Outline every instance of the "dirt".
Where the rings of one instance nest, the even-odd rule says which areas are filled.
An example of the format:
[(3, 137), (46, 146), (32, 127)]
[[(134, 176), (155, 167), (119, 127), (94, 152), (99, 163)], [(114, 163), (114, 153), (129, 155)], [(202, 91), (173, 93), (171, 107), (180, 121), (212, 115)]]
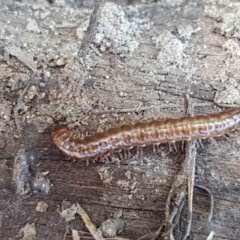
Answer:
[[(88, 29), (91, 14), (95, 5), (95, 1), (56, 1), (52, 4), (41, 0), (32, 2), (2, 2), (0, 9), (0, 130), (1, 134), (0, 145), (0, 239), (25, 239), (20, 230), (27, 226), (33, 226), (33, 239), (63, 239), (66, 230), (76, 230), (87, 231), (79, 217), (66, 222), (57, 210), (64, 200), (71, 203), (80, 202), (96, 225), (100, 225), (119, 209), (123, 210), (122, 218), (125, 224), (120, 236), (130, 239), (136, 239), (157, 229), (164, 217), (165, 203), (172, 181), (181, 164), (184, 154), (179, 143), (177, 152), (171, 151), (167, 144), (160, 147), (160, 153), (153, 153), (152, 147), (144, 148), (141, 158), (136, 149), (131, 150), (129, 157), (116, 156), (90, 164), (68, 161), (55, 149), (50, 138), (51, 129), (58, 123), (66, 124), (73, 133), (79, 136), (85, 136), (117, 126), (156, 119), (177, 118), (185, 115), (184, 94), (188, 92), (192, 98), (195, 114), (206, 114), (221, 111), (223, 106), (233, 107), (239, 104), (239, 18), (240, 4), (235, 1), (158, 1), (157, 3), (121, 5), (107, 2), (98, 15), (98, 22), (89, 34)], [(211, 231), (215, 232), (214, 239), (238, 239), (240, 235), (239, 230), (239, 176), (240, 169), (238, 152), (240, 139), (235, 132), (227, 139), (223, 137), (217, 139), (217, 148), (211, 140), (203, 141), (203, 149), (198, 149), (198, 161), (196, 177), (197, 184), (207, 186), (211, 189), (215, 198), (214, 220), (210, 225), (206, 222), (209, 206), (207, 195), (197, 190), (194, 206), (194, 217), (191, 239), (206, 239)], [(36, 206), (42, 199), (48, 206), (46, 212), (36, 212)], [(80, 57), (87, 34), (91, 36), (86, 46), (86, 55)]]

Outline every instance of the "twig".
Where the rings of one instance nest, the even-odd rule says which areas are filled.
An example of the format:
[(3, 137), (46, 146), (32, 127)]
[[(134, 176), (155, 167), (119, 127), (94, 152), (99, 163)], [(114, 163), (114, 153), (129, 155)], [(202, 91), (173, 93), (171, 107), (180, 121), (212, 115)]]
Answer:
[(65, 240), (68, 233), (68, 230), (66, 230), (63, 237), (63, 240)]
[(163, 227), (163, 222), (158, 229), (156, 229), (158, 230), (154, 232), (151, 239), (149, 240), (154, 240), (158, 237), (161, 232)]
[[(178, 210), (178, 206), (180, 206), (181, 202), (184, 197), (186, 193), (185, 190), (185, 186), (184, 181), (185, 183), (185, 177), (181, 170), (181, 172), (175, 177), (174, 183), (173, 181), (172, 187), (169, 193), (166, 203), (166, 209), (165, 213), (166, 217), (166, 220), (168, 224), (167, 229), (172, 227), (174, 218), (177, 214)], [(170, 210), (171, 200), (174, 198), (177, 188), (179, 188), (179, 186), (182, 186), (181, 189), (177, 195), (175, 202), (175, 206), (170, 215)], [(165, 236), (166, 231), (162, 236)]]
[(78, 231), (74, 229), (70, 229), (72, 230), (72, 235), (71, 233), (72, 237), (72, 240), (80, 240), (80, 237)]
[(77, 210), (78, 214), (81, 216), (85, 224), (85, 225), (88, 229), (91, 234), (95, 240), (105, 240), (99, 232), (97, 232), (97, 229), (95, 225), (94, 225), (85, 211), (78, 202), (77, 204), (76, 202)]
[(216, 103), (214, 104), (220, 107), (233, 108), (239, 107), (239, 105), (235, 104), (228, 104), (220, 103)]
[(177, 200), (175, 203), (175, 205), (176, 205), (171, 214), (169, 217), (168, 224), (168, 228), (169, 228), (166, 232), (162, 234), (162, 237), (167, 236), (170, 238), (168, 239), (174, 239), (173, 232), (178, 223), (180, 218), (180, 214), (182, 211), (184, 204), (184, 200), (186, 193), (186, 185), (184, 184), (182, 184), (182, 188), (180, 192), (178, 193)]
[(162, 229), (164, 225), (163, 222), (158, 229), (156, 229), (158, 230), (152, 233), (147, 234), (137, 239), (138, 240), (142, 240), (147, 237), (151, 237), (149, 236), (153, 237), (149, 240), (155, 240), (156, 238), (157, 237), (158, 237), (161, 232)]
[(195, 185), (195, 187), (205, 190), (208, 194), (210, 199), (210, 209), (208, 218), (208, 222), (211, 222), (213, 214), (214, 204), (214, 200), (212, 192), (207, 188), (205, 186), (199, 185)]
[[(193, 200), (194, 182), (195, 178), (196, 160), (196, 140), (187, 143), (186, 153), (186, 157), (188, 165), (187, 169), (188, 183), (188, 222), (185, 235), (184, 236), (183, 240), (186, 240), (190, 233), (191, 229), (192, 219), (193, 207)], [(199, 187), (205, 190), (209, 194), (211, 202), (209, 218), (208, 216), (208, 222), (210, 222), (212, 217), (214, 200), (213, 201), (213, 196), (209, 189), (206, 188), (206, 187), (200, 186)], [(188, 111), (189, 115), (193, 116), (193, 111), (191, 101), (188, 95), (186, 95), (186, 99), (188, 103)]]
[(186, 101), (185, 100), (186, 107), (186, 111), (188, 115), (193, 116), (194, 115), (193, 110), (193, 104), (188, 93), (185, 95)]
[(195, 145), (196, 141), (195, 140), (188, 143), (187, 142), (186, 153), (186, 162), (188, 163), (188, 167), (186, 168), (187, 172), (188, 180), (188, 221), (186, 232), (184, 237), (183, 240), (186, 240), (190, 233), (192, 221), (193, 205), (193, 193), (195, 176), (196, 158), (196, 149)]
[[(190, 233), (191, 229), (192, 221), (193, 205), (193, 201), (194, 183), (195, 178), (196, 158), (196, 140), (193, 140), (186, 143), (186, 154), (184, 163), (185, 167), (184, 168), (186, 175), (188, 179), (188, 215), (186, 232), (184, 236), (183, 240), (186, 240)], [(188, 94), (186, 94), (187, 112), (190, 116), (193, 116), (193, 110), (191, 100)]]
[(214, 232), (212, 230), (207, 238), (207, 240), (212, 240), (214, 235)]
[(185, 198), (184, 200), (185, 196), (184, 195), (184, 198), (183, 198), (180, 206), (179, 207), (178, 213), (175, 219), (175, 223), (173, 225), (171, 230), (170, 228), (170, 234), (173, 235), (173, 231), (176, 227), (180, 220), (179, 220), (181, 216), (183, 208), (185, 204)]
[[(181, 212), (184, 205), (184, 200), (186, 193), (186, 183), (185, 185), (186, 178), (185, 174), (183, 172), (183, 167), (181, 170), (176, 176), (173, 183), (166, 202), (166, 209), (165, 213), (166, 217), (165, 216), (166, 221), (165, 232), (160, 236), (164, 237), (168, 237), (168, 239), (174, 240), (173, 232), (179, 221), (180, 215)], [(171, 214), (170, 213), (170, 205), (172, 205), (171, 201), (172, 201), (175, 197), (174, 205), (176, 206), (172, 209)], [(154, 240), (157, 238), (153, 238), (150, 240)], [(180, 189), (179, 191), (179, 187), (181, 187)]]

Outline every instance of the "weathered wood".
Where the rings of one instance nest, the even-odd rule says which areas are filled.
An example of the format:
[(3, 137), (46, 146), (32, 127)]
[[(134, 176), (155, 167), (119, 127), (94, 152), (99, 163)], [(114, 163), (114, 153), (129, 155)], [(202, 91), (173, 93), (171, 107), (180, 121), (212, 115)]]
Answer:
[[(50, 140), (50, 133), (53, 126), (59, 122), (67, 124), (77, 134), (91, 134), (113, 126), (170, 117), (175, 118), (185, 115), (183, 94), (189, 91), (193, 102), (195, 114), (210, 113), (222, 110), (214, 103), (234, 105), (239, 102), (239, 33), (238, 12), (240, 5), (234, 1), (229, 1), (224, 5), (184, 1), (174, 2), (123, 7), (107, 4), (102, 8), (97, 27), (97, 37), (92, 36), (87, 56), (80, 58), (79, 53), (92, 9), (82, 8), (76, 9), (47, 4), (43, 6), (20, 3), (4, 3), (0, 8), (0, 89), (1, 97), (0, 114), (1, 146), (0, 161), (0, 239), (20, 239), (19, 232), (27, 223), (35, 223), (36, 239), (52, 240), (63, 239), (66, 229), (87, 230), (79, 216), (67, 223), (59, 212), (64, 201), (69, 201), (69, 206), (78, 201), (97, 227), (119, 209), (123, 210), (124, 231), (118, 235), (133, 240), (157, 230), (164, 218), (165, 203), (175, 176), (178, 172), (184, 157), (184, 151), (181, 144), (177, 144), (178, 152), (171, 151), (168, 145), (160, 146), (160, 152), (153, 153), (152, 147), (144, 148), (142, 157), (134, 148), (128, 157), (118, 155), (112, 156), (110, 162), (83, 163), (68, 161), (55, 149)], [(210, 189), (214, 197), (214, 209), (212, 223), (207, 222), (210, 205), (208, 196), (204, 191), (196, 189), (194, 194), (193, 219), (191, 234), (191, 239), (206, 239), (210, 232), (214, 230), (214, 239), (239, 239), (240, 171), (239, 140), (238, 131), (227, 137), (221, 137), (213, 140), (203, 140), (203, 147), (197, 150), (196, 183)], [(48, 204), (47, 212), (37, 212), (36, 207), (40, 200)], [(25, 167), (16, 160), (20, 148), (27, 152), (20, 156), (25, 160)], [(21, 171), (25, 174), (26, 178), (15, 178), (12, 174)], [(16, 194), (16, 187), (21, 181), (25, 183), (19, 187), (23, 195)], [(184, 224), (185, 210), (182, 216), (182, 224)]]

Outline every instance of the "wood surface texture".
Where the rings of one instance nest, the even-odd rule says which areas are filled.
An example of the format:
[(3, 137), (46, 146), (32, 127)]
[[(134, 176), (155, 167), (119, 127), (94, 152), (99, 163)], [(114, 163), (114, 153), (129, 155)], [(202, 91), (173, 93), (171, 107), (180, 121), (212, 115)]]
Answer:
[[(160, 145), (160, 151), (153, 151), (152, 145), (141, 149), (134, 148), (125, 154), (113, 154), (110, 158), (91, 163), (69, 161), (56, 149), (51, 139), (51, 130), (58, 124), (67, 125), (75, 137), (84, 137), (113, 127), (169, 118), (180, 118), (186, 115), (184, 94), (189, 93), (192, 100), (195, 115), (213, 114), (240, 103), (240, 77), (239, 18), (240, 4), (236, 1), (188, 1), (184, 0), (172, 1), (156, 1), (130, 5), (100, 4), (91, 18), (90, 23), (96, 23), (89, 27), (89, 18), (97, 2), (91, 1), (40, 1), (12, 2), (0, 1), (0, 97), (0, 240), (19, 239), (55, 240), (72, 239), (71, 230), (88, 232), (80, 216), (76, 214), (75, 219), (68, 221), (59, 213), (78, 201), (98, 228), (103, 221), (113, 216), (115, 212), (122, 210), (123, 230), (118, 236), (127, 239), (135, 240), (158, 229), (165, 216), (166, 200), (176, 175), (179, 171), (185, 155), (185, 144), (176, 143), (176, 148), (167, 144)], [(209, 198), (205, 191), (195, 188), (193, 202), (193, 218), (190, 239), (198, 240), (207, 239), (211, 231), (215, 232), (213, 240), (240, 240), (240, 142), (239, 129), (226, 135), (212, 139), (202, 140), (202, 146), (197, 149), (195, 183), (207, 188), (212, 192), (214, 199), (213, 219), (209, 224), (207, 219), (210, 207)], [(37, 231), (28, 238), (21, 231), (27, 223)], [(47, 210), (36, 211), (36, 206), (42, 201), (48, 205)], [(180, 222), (184, 225), (188, 209), (185, 206)], [(92, 239), (88, 236), (80, 239)]]

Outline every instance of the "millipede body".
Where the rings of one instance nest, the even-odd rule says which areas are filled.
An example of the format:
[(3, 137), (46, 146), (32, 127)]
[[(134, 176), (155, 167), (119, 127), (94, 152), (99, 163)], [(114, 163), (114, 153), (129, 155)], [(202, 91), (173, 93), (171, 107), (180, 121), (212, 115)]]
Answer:
[(131, 125), (124, 125), (118, 128), (112, 128), (104, 132), (100, 132), (82, 139), (74, 138), (66, 126), (62, 125), (57, 125), (52, 132), (52, 141), (60, 151), (68, 157), (80, 161), (84, 161), (98, 159), (96, 158), (107, 156), (113, 153), (122, 151), (124, 149), (130, 149), (136, 146), (157, 145), (164, 143), (174, 142), (197, 139), (203, 139), (220, 136), (236, 129), (240, 127), (240, 108), (236, 108), (234, 109), (226, 110), (215, 114), (205, 115), (201, 115), (193, 117), (183, 117), (179, 119), (168, 119), (160, 121), (141, 122)]

